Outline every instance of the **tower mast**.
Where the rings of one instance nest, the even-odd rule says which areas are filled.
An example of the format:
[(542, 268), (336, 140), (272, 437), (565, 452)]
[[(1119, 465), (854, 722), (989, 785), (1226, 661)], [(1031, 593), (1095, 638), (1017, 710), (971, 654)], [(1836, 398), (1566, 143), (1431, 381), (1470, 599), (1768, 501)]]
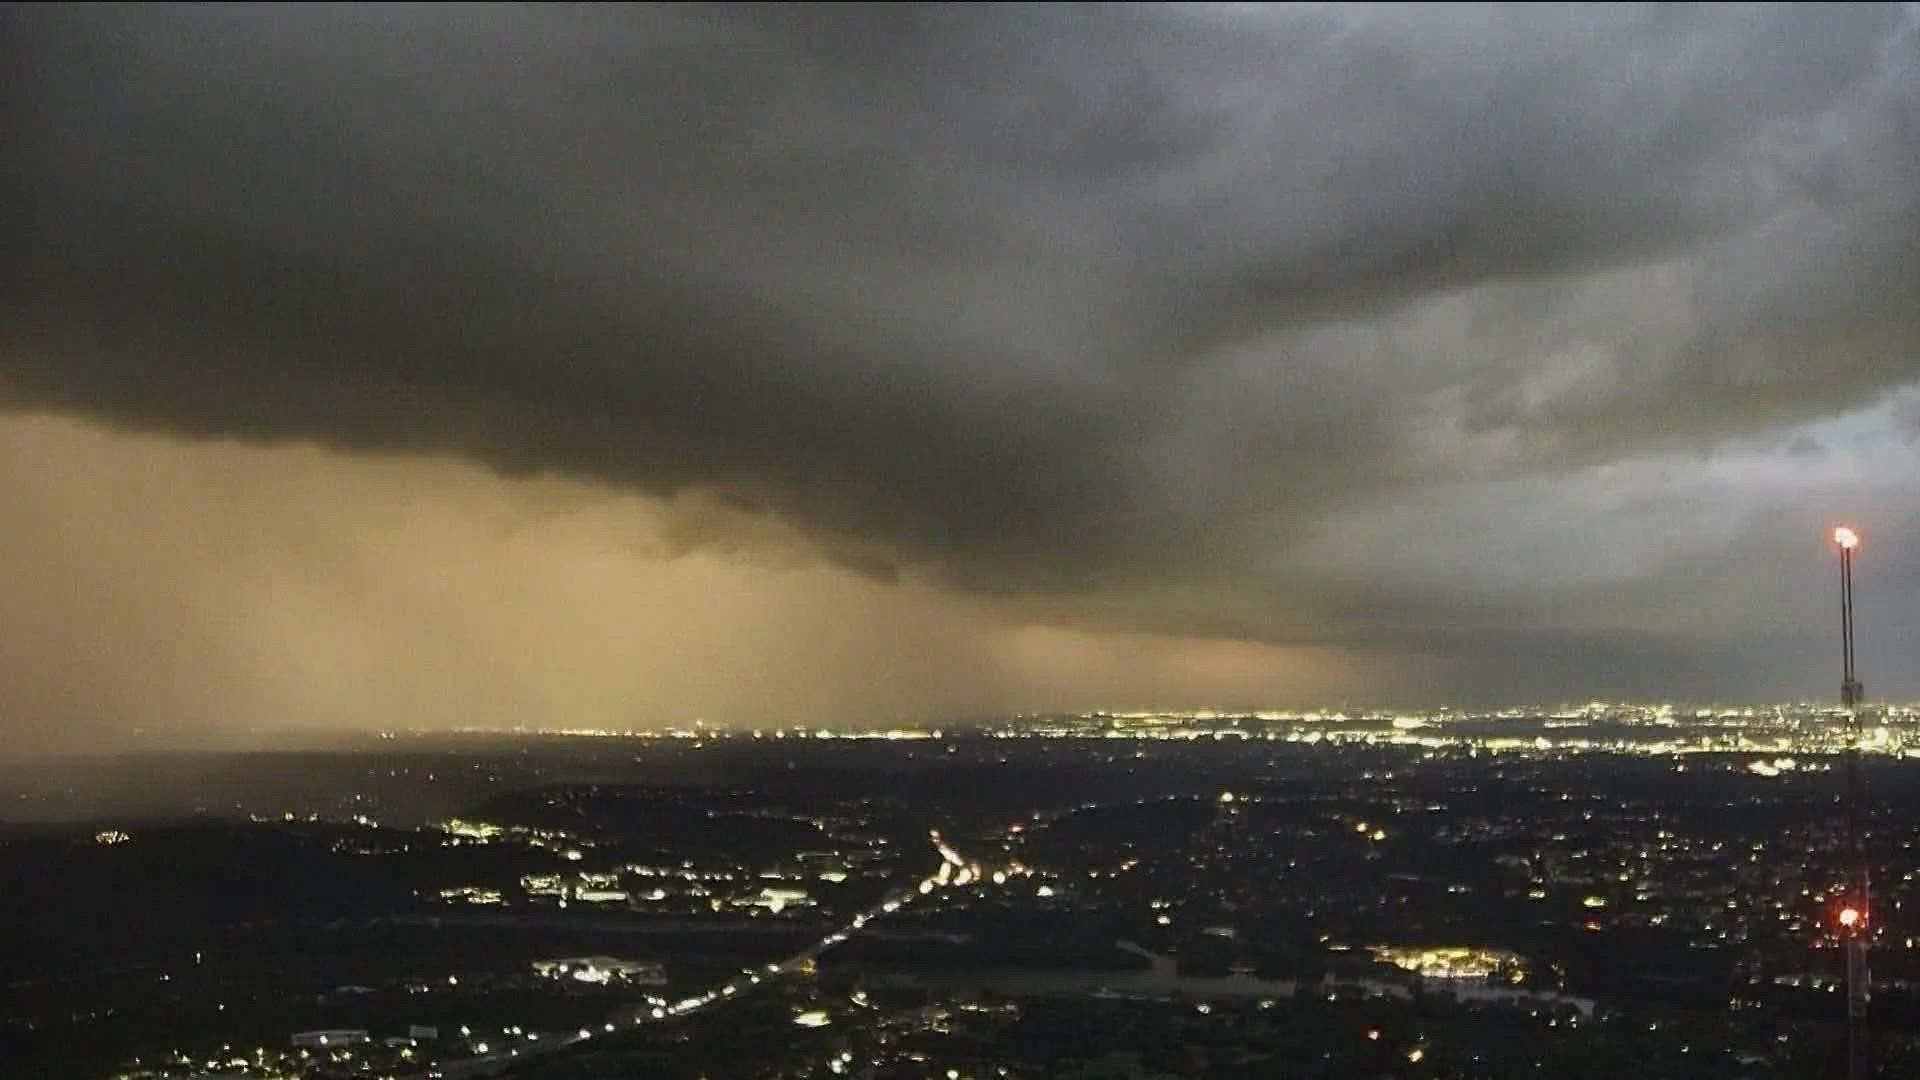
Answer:
[(1841, 693), (1846, 725), (1846, 784), (1847, 845), (1851, 864), (1847, 901), (1838, 918), (1846, 955), (1848, 1067), (1849, 1080), (1864, 1080), (1871, 1075), (1869, 1013), (1871, 982), (1869, 965), (1870, 917), (1870, 878), (1861, 829), (1860, 728), (1858, 709), (1863, 697), (1863, 687), (1856, 675), (1852, 563), (1860, 539), (1850, 527), (1836, 528), (1833, 538), (1840, 550), (1843, 678)]

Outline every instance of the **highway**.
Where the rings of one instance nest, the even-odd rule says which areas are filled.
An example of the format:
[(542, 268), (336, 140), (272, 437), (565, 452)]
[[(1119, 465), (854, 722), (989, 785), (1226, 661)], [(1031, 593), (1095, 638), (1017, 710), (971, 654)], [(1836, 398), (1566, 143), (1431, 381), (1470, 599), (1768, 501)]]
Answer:
[(764, 982), (809, 970), (818, 958), (882, 918), (946, 887), (964, 887), (982, 879), (981, 865), (968, 861), (934, 830), (929, 836), (940, 861), (936, 869), (910, 886), (897, 891), (790, 957), (739, 974), (719, 985), (666, 1006), (628, 1006), (599, 1021), (558, 1039), (552, 1038), (512, 1048), (508, 1052), (444, 1063), (438, 1070), (417, 1075), (408, 1080), (426, 1080), (431, 1077), (464, 1078), (496, 1075), (526, 1061), (545, 1059), (582, 1048), (598, 1036), (695, 1015), (736, 1000)]

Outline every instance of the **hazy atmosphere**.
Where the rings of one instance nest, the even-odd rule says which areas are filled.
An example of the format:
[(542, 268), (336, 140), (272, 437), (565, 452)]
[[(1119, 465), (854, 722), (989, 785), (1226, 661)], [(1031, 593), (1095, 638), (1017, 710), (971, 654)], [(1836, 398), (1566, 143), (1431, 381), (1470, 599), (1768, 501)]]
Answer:
[(1831, 525), (1859, 527), (1861, 671), (1871, 698), (1919, 696), (1920, 541), (1920, 8), (1736, 6), (1646, 8), (942, 8), (0, 8), (0, 501), (0, 728), (8, 754), (193, 739), (244, 729), (943, 722), (1017, 710), (1152, 705), (1475, 702), (1620, 696), (1752, 701), (1839, 693)]

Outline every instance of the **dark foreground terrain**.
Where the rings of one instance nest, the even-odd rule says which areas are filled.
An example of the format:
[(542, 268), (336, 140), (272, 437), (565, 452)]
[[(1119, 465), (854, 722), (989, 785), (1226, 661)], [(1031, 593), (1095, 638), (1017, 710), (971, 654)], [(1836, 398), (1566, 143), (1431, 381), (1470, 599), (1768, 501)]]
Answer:
[[(1759, 751), (1754, 735), (1663, 733), (1673, 744), (1574, 745), (1516, 721), (1421, 740), (1218, 720), (1208, 732), (1082, 717), (1079, 727), (1021, 739), (995, 731), (887, 741), (690, 733), (686, 738), (402, 737), (309, 752), (71, 760), (7, 772), (11, 824), (0, 827), (0, 953), (6, 957), (6, 1077), (508, 1075), (528, 1077), (1182, 1077), (1835, 1076), (1844, 1057), (1836, 913), (1841, 900), (1840, 759), (1817, 746)], [(1877, 1074), (1920, 1076), (1920, 957), (1911, 910), (1920, 765), (1869, 755)], [(294, 1046), (294, 1032), (357, 1030), (320, 1044)]]

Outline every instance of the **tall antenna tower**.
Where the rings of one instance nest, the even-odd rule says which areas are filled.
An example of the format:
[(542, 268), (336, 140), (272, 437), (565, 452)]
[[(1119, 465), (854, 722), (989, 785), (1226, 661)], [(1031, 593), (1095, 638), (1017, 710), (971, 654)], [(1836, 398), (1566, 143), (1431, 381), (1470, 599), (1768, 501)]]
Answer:
[(1859, 759), (1860, 727), (1858, 709), (1863, 697), (1863, 687), (1855, 671), (1852, 562), (1860, 538), (1851, 528), (1842, 526), (1832, 536), (1840, 551), (1842, 615), (1843, 677), (1841, 692), (1846, 727), (1846, 795), (1847, 839), (1851, 868), (1846, 900), (1838, 916), (1846, 959), (1847, 997), (1848, 1073), (1850, 1080), (1864, 1080), (1871, 1075), (1869, 1013), (1871, 978), (1869, 967), (1870, 919), (1870, 877), (1861, 831), (1861, 788)]

